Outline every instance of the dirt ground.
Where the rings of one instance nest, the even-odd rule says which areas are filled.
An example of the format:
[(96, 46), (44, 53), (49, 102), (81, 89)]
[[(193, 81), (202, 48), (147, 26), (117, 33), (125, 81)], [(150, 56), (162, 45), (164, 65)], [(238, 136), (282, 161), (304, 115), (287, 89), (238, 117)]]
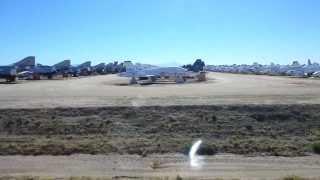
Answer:
[[(167, 154), (165, 155), (153, 155), (143, 158), (139, 156), (131, 155), (94, 155), (50, 156), (0, 156), (0, 174), (3, 176), (23, 176), (27, 175), (31, 176), (60, 177), (80, 176), (103, 177), (127, 177), (127, 179), (137, 179), (142, 177), (146, 178), (151, 177), (177, 177), (178, 175), (183, 178), (187, 177), (197, 179), (210, 179), (219, 178), (230, 179), (234, 178), (239, 179), (276, 179), (291, 175), (301, 176), (307, 178), (313, 178), (320, 177), (320, 156), (315, 155), (311, 156), (291, 158), (279, 157), (249, 157), (227, 154), (220, 154), (213, 156), (201, 156), (201, 165), (198, 167), (190, 167), (187, 156), (176, 154)], [(156, 162), (159, 164), (156, 167), (151, 165)]]
[(257, 75), (224, 74), (220, 73), (209, 73), (207, 82), (200, 83), (174, 84), (161, 85), (159, 84), (144, 86), (121, 86), (118, 84), (127, 83), (128, 79), (113, 75), (97, 76), (81, 78), (62, 80), (22, 81), (15, 84), (0, 84), (0, 108), (32, 108), (55, 107), (77, 107), (100, 106), (137, 106), (160, 105), (197, 105), (220, 104), (283, 104), (320, 103), (320, 80), (316, 79), (306, 79)]
[[(199, 179), (211, 179), (219, 177), (227, 179), (237, 178), (244, 179), (274, 179), (289, 175), (296, 175), (311, 178), (320, 176), (320, 156), (313, 153), (312, 144), (320, 141), (320, 96), (320, 79), (303, 79), (283, 77), (209, 73), (209, 81), (202, 83), (172, 84), (162, 85), (158, 84), (145, 86), (123, 86), (128, 80), (115, 75), (97, 76), (63, 80), (21, 81), (16, 84), (0, 84), (0, 176), (21, 176), (25, 175), (51, 177), (89, 176), (98, 177), (128, 177), (127, 179), (146, 177), (184, 177)], [(212, 154), (212, 156), (202, 156), (202, 168), (190, 168), (187, 156), (181, 154), (188, 152), (191, 143), (200, 138), (205, 142), (200, 148), (201, 154)]]

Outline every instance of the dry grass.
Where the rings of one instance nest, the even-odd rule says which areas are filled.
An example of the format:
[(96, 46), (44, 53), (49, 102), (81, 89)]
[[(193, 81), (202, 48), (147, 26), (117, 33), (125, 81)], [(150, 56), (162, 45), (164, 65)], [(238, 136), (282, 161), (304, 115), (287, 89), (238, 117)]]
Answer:
[(142, 177), (128, 176), (124, 176), (106, 177), (91, 177), (87, 176), (77, 177), (48, 177), (30, 176), (6, 176), (0, 177), (0, 180), (129, 180), (133, 179), (138, 180), (196, 180), (193, 178), (182, 178), (182, 177), (178, 175), (175, 177)]
[[(197, 178), (184, 178), (179, 175), (175, 176), (177, 177), (137, 177), (125, 176), (105, 177), (92, 177), (88, 176), (74, 177), (50, 177), (30, 176), (4, 176), (0, 177), (0, 180), (116, 180), (129, 180), (133, 179), (138, 180), (197, 180)], [(289, 175), (291, 176), (287, 176), (277, 179), (278, 180), (320, 180), (320, 177), (316, 178), (306, 178), (294, 175)], [(230, 179), (222, 178), (212, 178), (212, 180), (239, 180), (241, 179), (234, 178)]]
[(313, 150), (310, 145), (319, 140), (318, 130), (320, 129), (320, 119), (319, 105), (250, 105), (226, 106), (201, 106), (141, 107), (114, 107), (92, 108), (73, 108), (39, 109), (28, 110), (24, 109), (2, 109), (0, 115), (0, 155), (7, 155), (19, 154), (26, 155), (39, 155), (43, 154), (66, 155), (77, 153), (94, 154), (106, 154), (111, 153), (148, 155), (154, 153), (185, 153), (193, 140), (201, 137), (204, 141), (201, 153), (211, 155), (217, 152), (226, 152), (240, 154), (256, 155), (260, 154), (282, 156), (299, 156)]
[(312, 144), (312, 148), (315, 153), (320, 154), (320, 142), (317, 142)]
[(154, 170), (161, 168), (162, 163), (158, 160), (153, 160), (150, 165), (150, 167)]

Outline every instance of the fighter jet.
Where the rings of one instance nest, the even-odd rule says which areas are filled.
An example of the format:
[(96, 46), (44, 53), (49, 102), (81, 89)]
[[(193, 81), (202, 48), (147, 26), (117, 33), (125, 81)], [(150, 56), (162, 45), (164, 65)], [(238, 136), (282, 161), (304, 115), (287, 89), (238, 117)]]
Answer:
[(70, 60), (65, 60), (52, 66), (37, 64), (35, 66), (35, 58), (34, 56), (30, 56), (16, 63), (14, 63), (14, 66), (18, 69), (18, 73), (17, 75), (20, 79), (33, 80), (40, 80), (41, 76), (45, 76), (49, 79), (51, 79), (55, 76), (59, 74), (63, 74), (69, 71), (71, 62)]
[(96, 73), (97, 74), (106, 74), (106, 64), (105, 63), (101, 63), (96, 65), (92, 68), (92, 71)]
[(92, 72), (91, 61), (86, 61), (88, 62), (85, 62), (81, 64), (76, 66), (72, 66), (70, 70), (71, 75), (74, 77), (78, 77), (79, 75), (82, 76), (87, 76), (91, 74)]
[(165, 79), (174, 81), (177, 83), (184, 83), (188, 77), (192, 76), (192, 72), (190, 72), (183, 68), (179, 67), (159, 67), (150, 65), (138, 64), (135, 65), (128, 63), (125, 64), (126, 70), (126, 72), (120, 73), (119, 76), (126, 77), (131, 77), (131, 79), (130, 83), (133, 84), (139, 82), (139, 81), (143, 81), (143, 83), (153, 83), (160, 79)]
[(54, 65), (53, 64), (53, 68), (58, 72), (56, 73), (62, 74), (66, 74), (70, 71), (71, 67), (71, 60), (67, 59), (68, 60), (63, 60), (63, 61), (58, 63)]
[(11, 82), (15, 81), (18, 74), (18, 72), (26, 71), (30, 70), (35, 67), (35, 57), (33, 56), (29, 56), (13, 64), (5, 66), (0, 66), (0, 79), (6, 79), (7, 82)]
[(0, 66), (0, 79), (5, 79), (7, 83), (8, 82), (14, 82), (16, 79), (17, 74), (16, 69), (14, 66)]
[(15, 67), (16, 67), (18, 73), (24, 71), (28, 71), (32, 69), (36, 66), (35, 61), (35, 56), (29, 56), (13, 64), (11, 65)]

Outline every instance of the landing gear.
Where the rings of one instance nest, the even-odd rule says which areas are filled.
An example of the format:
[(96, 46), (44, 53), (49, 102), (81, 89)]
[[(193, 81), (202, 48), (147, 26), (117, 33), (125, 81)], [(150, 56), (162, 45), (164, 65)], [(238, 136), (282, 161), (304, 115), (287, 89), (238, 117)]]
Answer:
[(63, 78), (68, 78), (69, 76), (70, 75), (66, 72), (65, 72), (62, 74)]
[(175, 80), (176, 83), (185, 83), (185, 79), (181, 76), (177, 76)]
[(33, 80), (40, 80), (40, 75), (38, 74), (33, 74)]
[(198, 81), (206, 81), (207, 80), (206, 76), (206, 72), (204, 71), (202, 71), (197, 75)]
[(49, 80), (53, 79), (53, 75), (51, 74), (50, 74), (47, 76)]
[(137, 81), (135, 77), (132, 77), (130, 81), (130, 84), (137, 84)]
[(156, 82), (157, 78), (158, 77), (152, 76), (151, 75), (150, 79), (152, 83)]
[(15, 82), (16, 80), (16, 76), (10, 76), (6, 77), (6, 82)]

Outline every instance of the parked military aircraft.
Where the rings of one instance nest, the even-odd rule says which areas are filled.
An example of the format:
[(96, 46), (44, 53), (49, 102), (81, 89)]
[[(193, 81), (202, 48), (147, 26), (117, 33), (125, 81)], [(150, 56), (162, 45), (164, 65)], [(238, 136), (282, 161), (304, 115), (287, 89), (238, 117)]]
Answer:
[(13, 64), (11, 65), (15, 67), (16, 67), (18, 73), (24, 71), (28, 71), (32, 69), (36, 66), (35, 61), (35, 56), (29, 56)]
[(41, 76), (45, 76), (49, 79), (52, 79), (55, 75), (62, 74), (64, 74), (63, 75), (69, 71), (71, 62), (70, 60), (65, 60), (52, 66), (44, 65), (40, 64), (34, 65), (35, 63), (35, 58), (34, 56), (30, 56), (26, 58), (25, 58), (17, 63), (14, 64), (17, 69), (19, 70), (17, 76), (21, 79), (30, 79), (37, 80), (41, 79)]
[(17, 76), (19, 71), (20, 72), (30, 70), (35, 67), (35, 57), (33, 56), (29, 56), (13, 64), (5, 66), (0, 66), (0, 78), (2, 79), (6, 79), (7, 82), (11, 82), (15, 81), (15, 80)]
[(133, 84), (138, 82), (141, 81), (144, 83), (153, 83), (160, 79), (174, 80), (177, 83), (183, 83), (185, 82), (187, 78), (191, 77), (193, 73), (186, 70), (186, 69), (179, 67), (160, 67), (148, 65), (138, 64), (135, 65), (128, 63), (126, 65), (125, 63), (126, 71), (127, 72), (120, 73), (119, 76), (126, 77), (131, 77), (131, 79), (130, 83)]
[(67, 75), (71, 68), (71, 60), (65, 60), (63, 61), (58, 63), (54, 65), (53, 66), (53, 67), (56, 71), (58, 74), (63, 74), (65, 76)]
[(80, 75), (85, 76), (87, 76), (91, 74), (92, 72), (91, 61), (86, 61), (88, 62), (85, 62), (79, 65), (75, 66), (73, 66), (71, 67), (69, 72), (70, 72), (72, 76), (77, 77)]
[(106, 64), (105, 63), (101, 63), (96, 65), (92, 68), (92, 71), (98, 74), (106, 74)]
[(14, 82), (16, 78), (17, 74), (16, 72), (16, 68), (13, 66), (0, 66), (0, 79), (4, 79), (8, 82)]

